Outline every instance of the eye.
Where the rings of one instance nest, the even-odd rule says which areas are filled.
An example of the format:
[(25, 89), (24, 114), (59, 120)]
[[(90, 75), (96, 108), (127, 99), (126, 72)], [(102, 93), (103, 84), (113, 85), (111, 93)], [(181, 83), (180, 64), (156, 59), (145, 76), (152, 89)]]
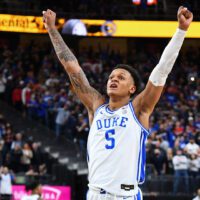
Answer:
[(120, 80), (124, 80), (125, 78), (123, 76), (119, 76), (119, 78)]

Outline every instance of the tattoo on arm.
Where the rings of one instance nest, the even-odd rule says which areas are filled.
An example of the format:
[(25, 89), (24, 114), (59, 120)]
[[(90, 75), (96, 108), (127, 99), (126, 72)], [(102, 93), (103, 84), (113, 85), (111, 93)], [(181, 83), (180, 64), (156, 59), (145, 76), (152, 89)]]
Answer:
[(49, 30), (49, 35), (53, 45), (56, 53), (60, 61), (66, 61), (64, 62), (73, 61), (77, 62), (77, 60), (73, 53), (71, 51), (65, 43), (60, 34), (56, 29), (51, 29), (53, 30)]
[(70, 72), (69, 77), (71, 81), (72, 85), (76, 92), (80, 92), (85, 94), (89, 94), (93, 96), (91, 97), (95, 97), (95, 99), (101, 98), (102, 97), (100, 93), (92, 87), (90, 85), (84, 73), (81, 68), (80, 73), (71, 73)]

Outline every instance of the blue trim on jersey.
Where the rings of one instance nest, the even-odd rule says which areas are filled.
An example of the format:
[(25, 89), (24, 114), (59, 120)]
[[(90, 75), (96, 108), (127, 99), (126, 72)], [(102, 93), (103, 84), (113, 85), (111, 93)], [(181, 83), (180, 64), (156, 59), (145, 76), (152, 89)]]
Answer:
[(140, 139), (139, 152), (138, 160), (137, 169), (137, 181), (139, 181), (140, 177), (140, 171), (141, 167), (140, 169), (141, 154), (141, 147), (142, 139), (143, 135), (141, 130)]
[(137, 195), (137, 200), (141, 200), (141, 195), (140, 188)]
[(145, 132), (148, 136), (150, 134), (148, 130), (140, 123), (135, 114), (134, 109), (132, 103), (133, 102), (129, 102), (129, 105), (132, 112), (133, 116), (135, 120), (138, 124)]
[(112, 114), (116, 111), (114, 111), (109, 109), (109, 106), (108, 108), (109, 105), (107, 105), (105, 110), (106, 110), (107, 113)]
[(144, 134), (143, 133), (144, 137), (142, 141), (142, 145), (141, 149), (142, 153), (141, 160), (140, 173), (139, 182), (137, 183), (141, 184), (144, 183), (145, 179), (145, 171), (146, 157), (146, 146), (145, 144), (147, 136)]
[(87, 162), (89, 162), (89, 154), (87, 149)]
[(140, 144), (140, 148), (138, 162), (137, 174), (137, 178), (138, 184), (140, 184), (144, 183), (145, 179), (145, 171), (146, 155), (146, 148), (145, 143), (147, 136), (146, 134), (143, 134), (143, 130), (141, 130)]
[(99, 106), (96, 110), (94, 114), (94, 118), (98, 113), (98, 112), (102, 107), (106, 105), (107, 104), (103, 104)]

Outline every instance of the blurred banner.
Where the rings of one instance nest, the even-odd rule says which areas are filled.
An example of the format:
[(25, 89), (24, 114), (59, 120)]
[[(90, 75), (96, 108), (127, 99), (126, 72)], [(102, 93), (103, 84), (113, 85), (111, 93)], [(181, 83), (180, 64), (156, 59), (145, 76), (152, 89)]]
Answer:
[[(42, 199), (45, 200), (71, 200), (71, 188), (66, 186), (43, 186), (42, 189)], [(11, 199), (16, 200), (21, 200), (24, 195), (28, 195), (27, 194), (25, 190), (25, 186), (23, 185), (13, 185), (12, 188), (13, 198)]]
[[(66, 20), (62, 18), (56, 19), (56, 26), (58, 30), (62, 32), (62, 34), (67, 34), (71, 35), (84, 36), (104, 37), (108, 36), (113, 37), (144, 37), (167, 38), (172, 36), (178, 26), (178, 22), (174, 21), (145, 21), (139, 20), (141, 21), (131, 20), (100, 20), (78, 19), (70, 19)], [(42, 17), (32, 16), (24, 16), (14, 15), (0, 14), (0, 31), (14, 32), (35, 33), (47, 33), (47, 32), (43, 25)], [(187, 38), (200, 38), (200, 22), (192, 22), (191, 26), (187, 34)]]
[[(42, 17), (32, 16), (13, 15), (7, 14), (0, 14), (0, 31), (16, 32), (33, 33), (47, 33), (47, 32), (43, 25)], [(64, 19), (58, 19), (56, 22), (58, 28), (62, 27), (65, 21)]]
[[(80, 19), (82, 20), (76, 19), (69, 19), (64, 25), (62, 31), (63, 34), (69, 34), (87, 36), (101, 36), (124, 37), (154, 37), (167, 38), (172, 36), (178, 26), (178, 22), (174, 21), (147, 21), (125, 20), (112, 20), (114, 21), (106, 20), (94, 20)], [(200, 38), (200, 22), (192, 22), (191, 26), (187, 34), (187, 37), (192, 38)]]

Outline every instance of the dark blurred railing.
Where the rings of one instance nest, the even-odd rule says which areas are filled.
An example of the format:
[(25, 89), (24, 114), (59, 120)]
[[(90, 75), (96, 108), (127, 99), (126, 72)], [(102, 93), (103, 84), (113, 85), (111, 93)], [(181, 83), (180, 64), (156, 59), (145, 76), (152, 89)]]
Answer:
[[(87, 18), (98, 19), (102, 18), (107, 19), (127, 19), (148, 20), (176, 20), (176, 14), (178, 7), (173, 5), (169, 5), (165, 7), (162, 6), (148, 7), (146, 9), (134, 6), (130, 4), (122, 4), (118, 10), (118, 12), (107, 12), (103, 13), (95, 11), (93, 12), (89, 12), (86, 10), (81, 10), (77, 9), (72, 11), (69, 11), (65, 12), (55, 8), (53, 9), (57, 12), (57, 16), (61, 17), (65, 17), (66, 19), (71, 18)], [(38, 7), (31, 8), (24, 3), (24, 1), (7, 1), (10, 3), (0, 2), (0, 13), (3, 14), (12, 14), (31, 15), (35, 15), (40, 16), (43, 8), (36, 8)], [(193, 10), (195, 15), (195, 20), (200, 20), (200, 13), (198, 8), (194, 8)]]

